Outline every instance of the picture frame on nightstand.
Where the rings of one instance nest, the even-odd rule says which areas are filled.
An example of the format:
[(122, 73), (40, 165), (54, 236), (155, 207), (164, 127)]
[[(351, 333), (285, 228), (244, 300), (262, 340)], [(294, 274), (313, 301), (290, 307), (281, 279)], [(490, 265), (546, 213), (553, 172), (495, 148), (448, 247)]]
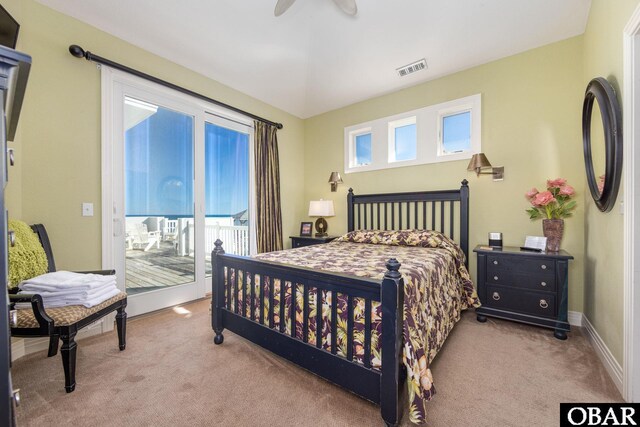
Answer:
[(300, 231), (300, 236), (307, 237), (312, 236), (313, 222), (301, 222)]

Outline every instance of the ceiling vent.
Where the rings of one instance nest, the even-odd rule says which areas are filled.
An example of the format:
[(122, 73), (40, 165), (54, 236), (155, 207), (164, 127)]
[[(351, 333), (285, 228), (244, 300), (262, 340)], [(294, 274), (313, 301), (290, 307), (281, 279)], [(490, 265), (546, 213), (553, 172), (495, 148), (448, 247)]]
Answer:
[(427, 64), (424, 58), (420, 60), (402, 67), (396, 69), (400, 77), (403, 77), (416, 72), (427, 69)]

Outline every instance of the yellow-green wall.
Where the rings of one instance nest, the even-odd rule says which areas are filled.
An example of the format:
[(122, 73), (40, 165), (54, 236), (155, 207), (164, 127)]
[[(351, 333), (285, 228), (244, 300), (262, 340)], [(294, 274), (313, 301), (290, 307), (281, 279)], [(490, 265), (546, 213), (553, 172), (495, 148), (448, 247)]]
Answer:
[[(6, 0), (2, 3), (21, 23), (19, 49), (30, 54), (33, 61), (23, 112), (20, 119), (20, 135), (17, 141), (19, 166), (11, 170), (7, 199), (11, 218), (20, 218), (30, 223), (41, 222), (47, 226), (55, 252), (58, 268), (73, 269), (99, 268), (101, 264), (101, 120), (100, 73), (92, 63), (72, 57), (68, 52), (68, 45), (76, 44), (113, 60), (199, 92), (232, 105), (284, 124), (284, 129), (278, 132), (281, 165), (283, 228), (285, 235), (297, 233), (300, 219), (303, 215), (303, 124), (302, 120), (169, 61), (163, 59), (31, 0)], [(81, 202), (94, 202), (95, 217), (81, 217)]]
[[(617, 199), (618, 203), (611, 212), (604, 214), (599, 211), (591, 199), (587, 199), (585, 210), (585, 255), (584, 314), (593, 325), (621, 366), (623, 362), (623, 298), (624, 294), (623, 281), (623, 219), (620, 208), (624, 193), (622, 188)], [(615, 87), (621, 107), (623, 103), (622, 89), (623, 77), (623, 48), (622, 35), (623, 29), (639, 2), (638, 0), (592, 0), (590, 15), (584, 37), (582, 86), (586, 87), (588, 81), (595, 77), (605, 77)]]
[[(582, 36), (526, 52), (311, 118), (305, 121), (305, 203), (312, 199), (324, 198), (335, 200), (336, 217), (329, 219), (329, 228), (332, 233), (344, 232), (346, 228), (346, 192), (350, 186), (358, 193), (458, 188), (462, 179), (469, 179), (471, 199), (470, 241), (472, 249), (476, 244), (486, 244), (488, 231), (502, 231), (506, 245), (522, 246), (525, 235), (542, 235), (541, 221), (531, 222), (525, 212), (528, 205), (523, 194), (534, 186), (542, 188), (548, 178), (564, 177), (577, 188), (579, 206), (574, 217), (567, 220), (563, 247), (575, 257), (570, 269), (570, 310), (582, 311), (584, 254), (584, 214), (585, 196), (580, 123), (582, 95)], [(468, 161), (460, 161), (343, 175), (344, 182), (337, 193), (331, 193), (327, 181), (330, 171), (344, 171), (343, 129), (347, 126), (470, 95), (482, 93), (482, 149), (493, 164), (505, 166), (505, 180), (496, 183), (488, 176), (478, 177), (466, 171)], [(475, 256), (471, 255), (470, 266), (475, 277)]]
[[(349, 186), (359, 193), (454, 188), (465, 178), (471, 182), (471, 245), (486, 242), (488, 231), (503, 231), (506, 244), (520, 246), (526, 234), (541, 235), (541, 222), (530, 222), (524, 212), (528, 205), (522, 194), (532, 186), (542, 187), (546, 178), (565, 177), (577, 188), (579, 206), (573, 218), (567, 220), (563, 248), (576, 256), (571, 265), (570, 310), (583, 311), (617, 359), (622, 364), (623, 330), (622, 218), (617, 207), (608, 215), (598, 212), (588, 196), (582, 159), (580, 121), (583, 90), (590, 78), (603, 75), (613, 83), (621, 99), (622, 67), (622, 29), (640, 0), (593, 0), (585, 35), (546, 46), (304, 120), (295, 117), (30, 0), (3, 0), (2, 4), (21, 22), (21, 31), (18, 48), (32, 55), (34, 62), (16, 142), (11, 144), (16, 150), (18, 165), (12, 168), (6, 197), (11, 217), (47, 224), (60, 268), (99, 268), (101, 260), (100, 173), (100, 75), (94, 66), (69, 56), (67, 46), (75, 43), (110, 58), (285, 124), (284, 130), (279, 131), (284, 237), (298, 232), (299, 221), (305, 220), (308, 200), (322, 198), (335, 200), (336, 217), (329, 219), (331, 234), (346, 231), (345, 198)], [(477, 93), (482, 93), (482, 148), (494, 165), (505, 165), (505, 181), (497, 182), (468, 173), (464, 161), (343, 175), (345, 183), (331, 194), (327, 180), (331, 171), (344, 171), (343, 127)], [(80, 203), (85, 201), (94, 202), (96, 216), (88, 218), (80, 216)], [(471, 257), (471, 270), (475, 276), (475, 257)]]

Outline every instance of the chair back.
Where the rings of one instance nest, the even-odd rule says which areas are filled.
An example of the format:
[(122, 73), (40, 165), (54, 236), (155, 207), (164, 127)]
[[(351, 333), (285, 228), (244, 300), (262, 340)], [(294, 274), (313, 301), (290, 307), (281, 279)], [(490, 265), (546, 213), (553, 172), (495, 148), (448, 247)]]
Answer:
[(54, 258), (53, 253), (48, 235), (46, 230), (43, 224), (34, 224), (30, 227), (37, 235), (44, 250), (47, 258), (48, 264), (48, 272), (55, 272), (56, 270)]
[(134, 243), (138, 243), (147, 244), (149, 243), (149, 234), (147, 225), (143, 223), (137, 223), (139, 224), (135, 224), (134, 231), (135, 229), (134, 239)]

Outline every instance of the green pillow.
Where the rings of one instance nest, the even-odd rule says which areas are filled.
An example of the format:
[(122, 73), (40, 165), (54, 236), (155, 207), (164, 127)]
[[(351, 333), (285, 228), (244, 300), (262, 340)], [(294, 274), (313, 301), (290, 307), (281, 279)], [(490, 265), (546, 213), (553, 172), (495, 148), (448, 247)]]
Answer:
[(47, 273), (48, 269), (48, 264), (45, 252), (37, 236), (27, 224), (18, 220), (9, 220), (8, 225), (8, 229), (14, 231), (15, 235), (15, 242), (14, 246), (9, 245), (9, 273), (8, 288), (16, 287), (22, 281)]

